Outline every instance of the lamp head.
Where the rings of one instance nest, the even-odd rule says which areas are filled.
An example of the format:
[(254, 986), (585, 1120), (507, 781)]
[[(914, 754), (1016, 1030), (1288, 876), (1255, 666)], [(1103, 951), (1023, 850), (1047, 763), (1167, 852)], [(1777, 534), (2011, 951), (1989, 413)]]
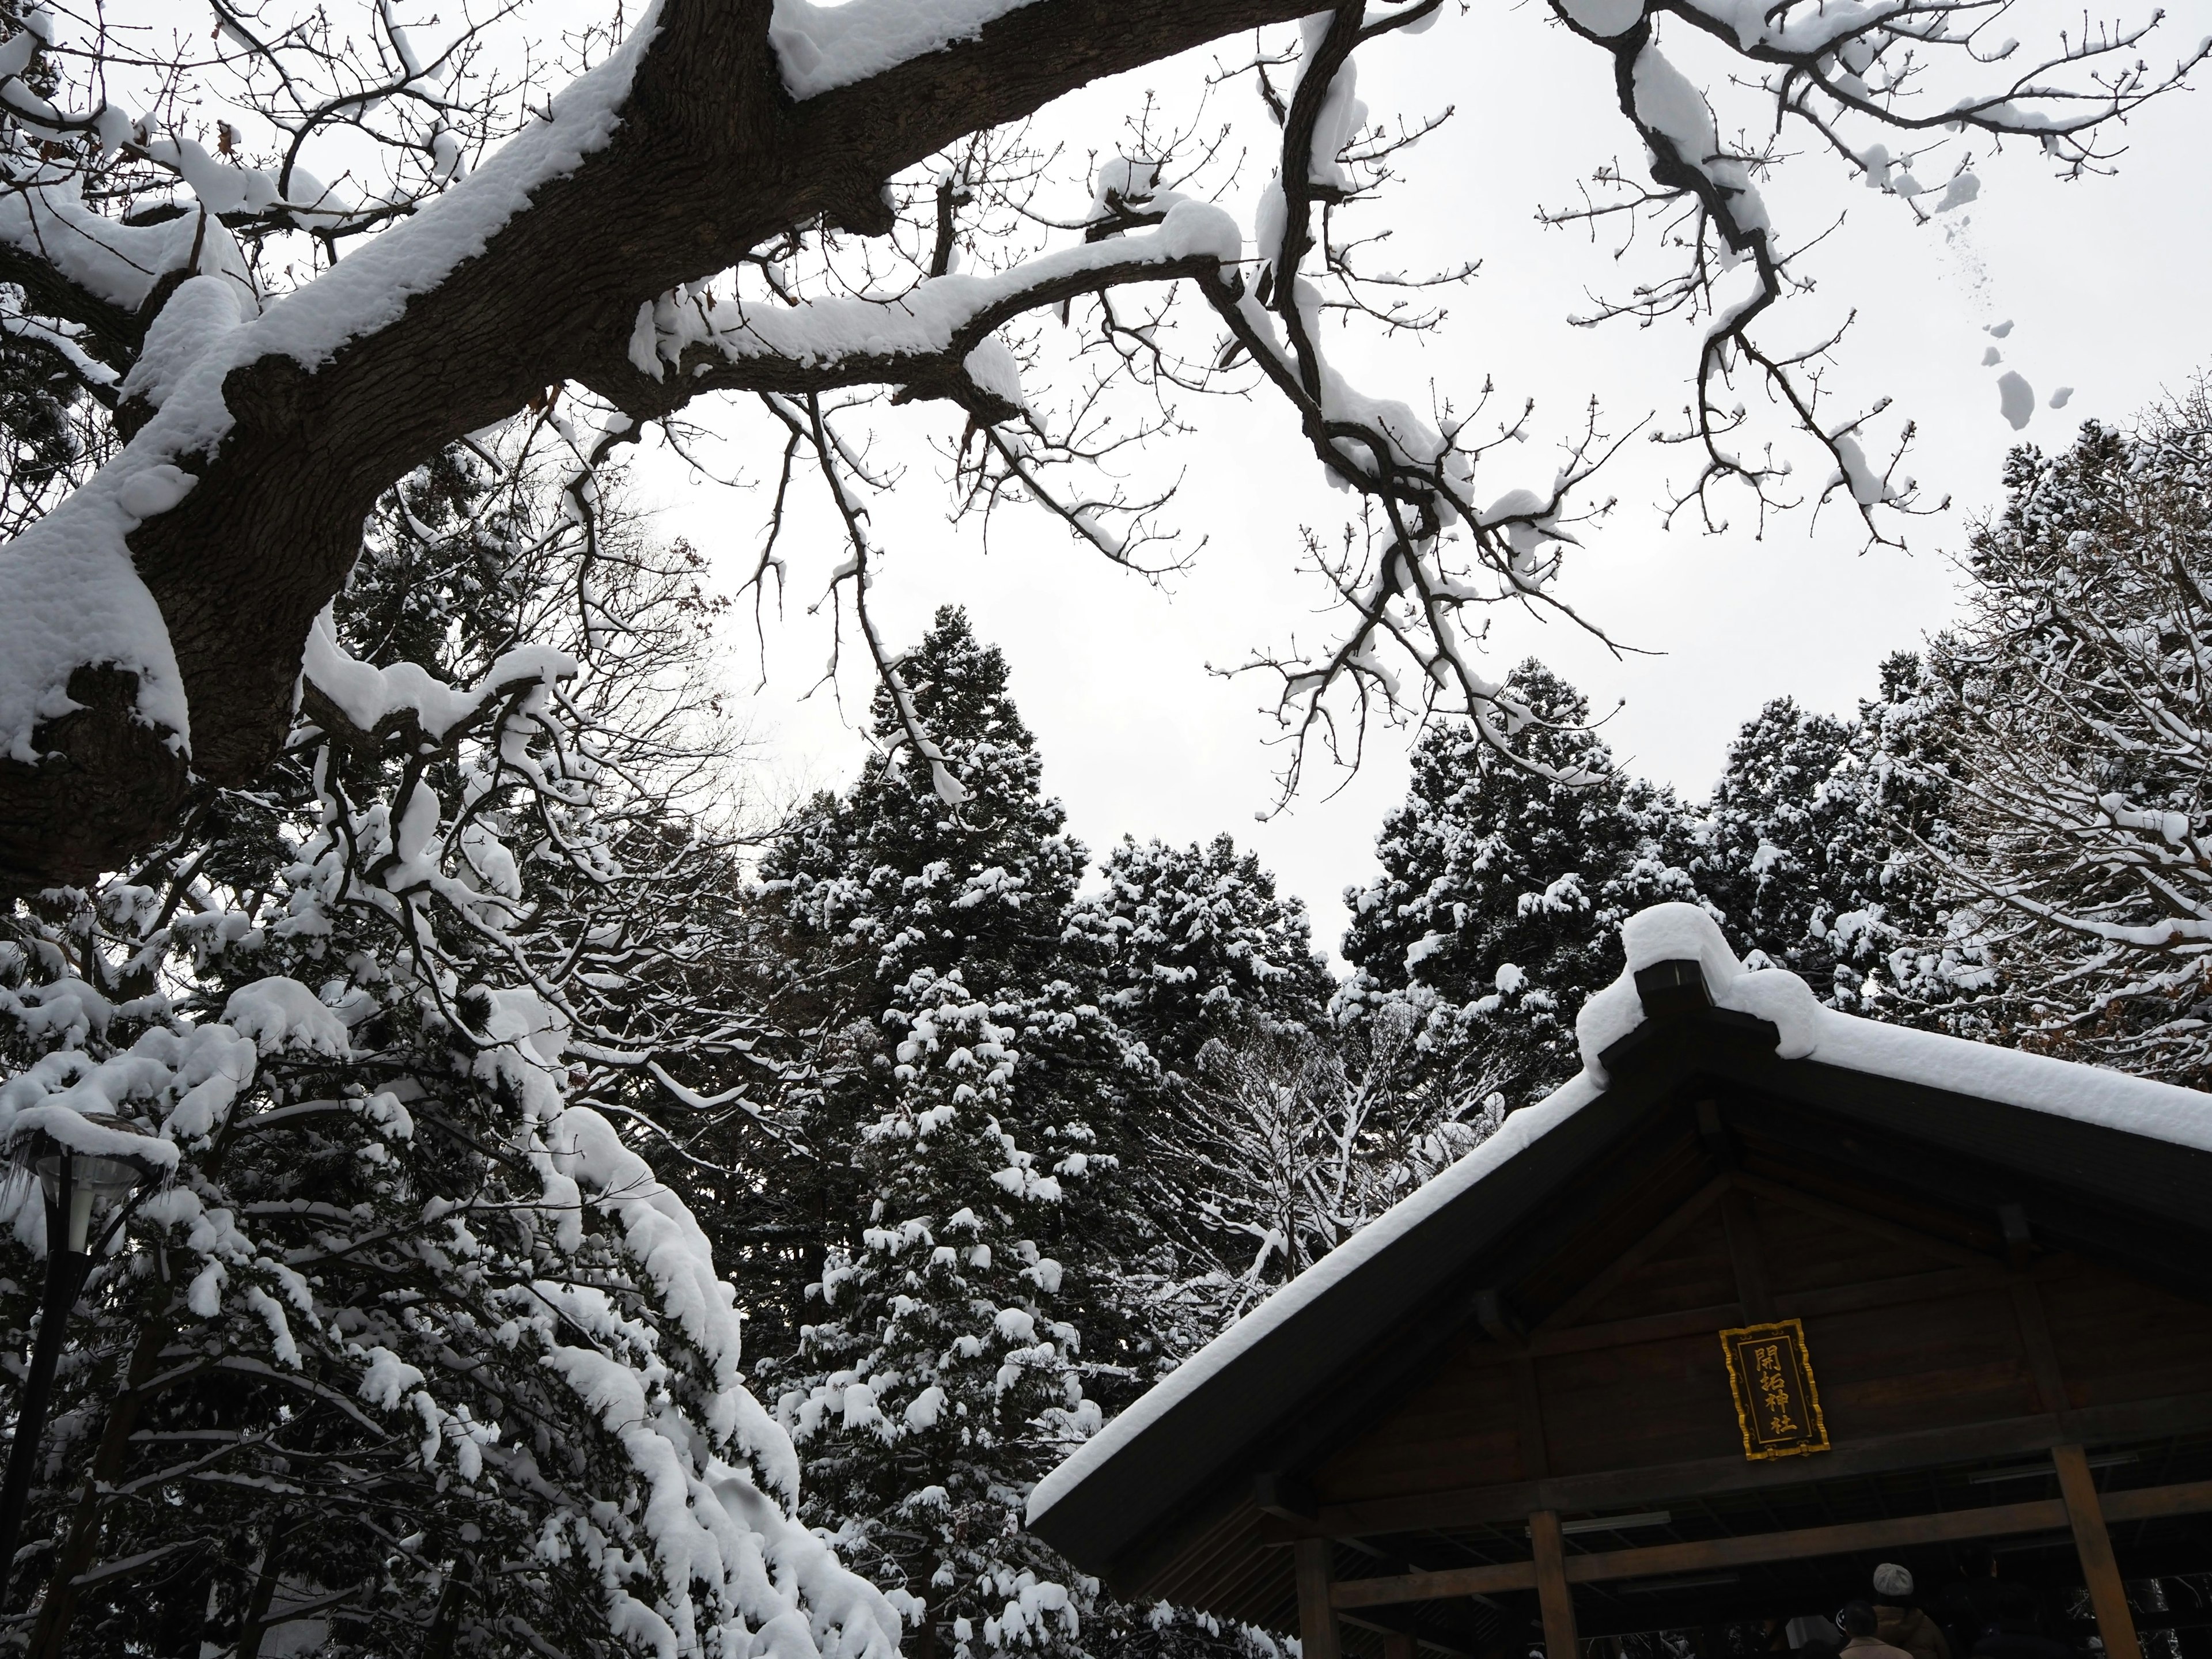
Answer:
[(61, 1222), (61, 1247), (80, 1255), (87, 1250), (94, 1209), (126, 1200), (155, 1176), (160, 1167), (155, 1158), (131, 1150), (129, 1139), (153, 1139), (137, 1126), (110, 1114), (85, 1114), (84, 1121), (105, 1133), (99, 1138), (107, 1144), (101, 1152), (75, 1149), (51, 1134), (42, 1135), (27, 1160), (37, 1176), (46, 1199), (49, 1214)]

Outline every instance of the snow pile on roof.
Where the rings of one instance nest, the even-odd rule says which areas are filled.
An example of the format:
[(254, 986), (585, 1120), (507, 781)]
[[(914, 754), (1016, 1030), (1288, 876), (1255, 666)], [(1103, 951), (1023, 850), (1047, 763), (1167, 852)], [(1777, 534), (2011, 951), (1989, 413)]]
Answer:
[(1676, 902), (1653, 907), (1632, 916), (1622, 927), (1627, 967), (1617, 981), (1591, 998), (1577, 1021), (1584, 1070), (1543, 1102), (1508, 1116), (1493, 1135), (1232, 1326), (1139, 1400), (1039, 1483), (1028, 1502), (1027, 1518), (1033, 1524), (1104, 1463), (1278, 1328), (1602, 1094), (1607, 1082), (1598, 1055), (1641, 1024), (1646, 1016), (1634, 983), (1635, 972), (1666, 961), (1696, 961), (1715, 1006), (1753, 1015), (1777, 1027), (1778, 1054), (2008, 1104), (2212, 1152), (2212, 1100), (2203, 1093), (2098, 1068), (1855, 1018), (1820, 1006), (1802, 978), (1781, 969), (1748, 969), (1731, 951), (1711, 916), (1696, 906)]
[(1715, 1006), (1749, 1013), (1776, 1025), (1778, 1054), (2002, 1103), (2212, 1152), (2212, 1099), (2201, 1092), (2108, 1070), (1854, 1017), (1820, 1005), (1801, 978), (1781, 969), (1747, 969), (1728, 947), (1712, 918), (1693, 905), (1670, 902), (1640, 912), (1623, 925), (1626, 972), (1587, 1003), (1577, 1022), (1586, 1078), (1603, 1085), (1601, 1053), (1640, 1024), (1644, 1014), (1632, 980), (1638, 970), (1669, 960), (1696, 960)]
[(1621, 928), (1626, 966), (1621, 977), (1589, 999), (1577, 1020), (1577, 1032), (1585, 1073), (1602, 1085), (1607, 1080), (1600, 1057), (1604, 1050), (1637, 1029), (1645, 1018), (1633, 975), (1662, 962), (1686, 960), (1698, 962), (1714, 1005), (1752, 1014), (1774, 1024), (1781, 1035), (1777, 1051), (1786, 1060), (1810, 1055), (1819, 1040), (1818, 1017), (1823, 1011), (1802, 978), (1784, 969), (1747, 969), (1729, 947), (1711, 916), (1693, 904), (1669, 902), (1631, 915)]

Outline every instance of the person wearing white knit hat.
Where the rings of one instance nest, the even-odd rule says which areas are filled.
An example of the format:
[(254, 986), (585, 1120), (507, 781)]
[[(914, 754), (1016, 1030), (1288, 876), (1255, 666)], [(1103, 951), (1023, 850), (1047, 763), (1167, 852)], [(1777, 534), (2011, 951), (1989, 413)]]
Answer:
[(1937, 1623), (1907, 1599), (1914, 1594), (1914, 1578), (1909, 1569), (1899, 1564), (1887, 1561), (1875, 1568), (1872, 1581), (1880, 1641), (1910, 1655), (1911, 1659), (1953, 1659), (1948, 1641)]

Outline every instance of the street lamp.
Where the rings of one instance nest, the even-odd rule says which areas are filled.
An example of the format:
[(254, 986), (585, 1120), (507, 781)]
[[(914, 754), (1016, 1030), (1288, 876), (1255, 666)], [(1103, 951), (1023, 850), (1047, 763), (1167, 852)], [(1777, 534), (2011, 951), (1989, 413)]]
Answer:
[(70, 1314), (93, 1265), (91, 1225), (95, 1209), (119, 1206), (99, 1241), (103, 1244), (128, 1212), (124, 1204), (163, 1167), (155, 1157), (131, 1149), (131, 1139), (155, 1140), (137, 1126), (107, 1114), (83, 1114), (79, 1121), (104, 1132), (96, 1139), (108, 1149), (101, 1154), (76, 1150), (35, 1127), (11, 1146), (19, 1169), (27, 1167), (36, 1175), (45, 1196), (48, 1252), (46, 1288), (31, 1365), (25, 1380), (3, 1486), (0, 1485), (0, 1610), (4, 1610), (7, 1589), (42, 1433), (51, 1388)]

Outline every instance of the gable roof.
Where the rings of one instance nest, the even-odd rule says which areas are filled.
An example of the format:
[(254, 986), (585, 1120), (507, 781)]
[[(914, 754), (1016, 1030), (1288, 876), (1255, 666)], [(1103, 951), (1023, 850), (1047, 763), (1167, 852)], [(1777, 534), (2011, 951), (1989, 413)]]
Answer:
[(1467, 1319), (1468, 1273), (1689, 1079), (1718, 1075), (1865, 1125), (1881, 1135), (2084, 1203), (2057, 1224), (2152, 1273), (2212, 1261), (2212, 1096), (2124, 1074), (1854, 1018), (1822, 1006), (1794, 974), (1744, 969), (1702, 910), (1671, 903), (1632, 916), (1623, 929), (1627, 965), (1620, 980), (1589, 1000), (1577, 1023), (1583, 1072), (1541, 1103), (1510, 1115), (1490, 1139), (1332, 1253), (1192, 1357), (1051, 1473), (1030, 1496), (1030, 1526), (1082, 1569), (1128, 1583), (1133, 1558), (1210, 1497), (1249, 1496), (1252, 1475), (1316, 1400), (1342, 1385), (1348, 1369), (1411, 1322)]

